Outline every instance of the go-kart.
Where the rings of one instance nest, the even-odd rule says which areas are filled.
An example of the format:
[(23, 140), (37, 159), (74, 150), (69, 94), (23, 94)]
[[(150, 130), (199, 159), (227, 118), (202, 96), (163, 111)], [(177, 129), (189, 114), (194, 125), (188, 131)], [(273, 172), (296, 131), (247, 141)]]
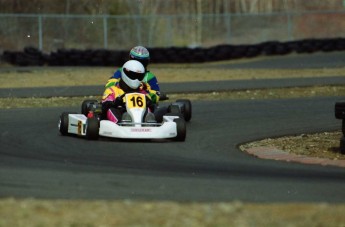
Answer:
[(126, 93), (124, 97), (125, 112), (129, 118), (115, 123), (104, 118), (102, 112), (101, 103), (97, 100), (84, 100), (81, 107), (81, 114), (69, 112), (63, 112), (60, 116), (59, 125), (58, 123), (59, 130), (62, 135), (68, 135), (73, 134), (85, 137), (90, 140), (97, 140), (100, 136), (124, 139), (172, 139), (178, 141), (185, 141), (186, 135), (186, 121), (190, 121), (192, 114), (192, 108), (190, 100), (186, 99), (178, 100), (166, 107), (156, 107), (156, 117), (152, 120), (148, 121), (144, 118), (148, 111), (148, 108), (145, 95), (140, 93)]

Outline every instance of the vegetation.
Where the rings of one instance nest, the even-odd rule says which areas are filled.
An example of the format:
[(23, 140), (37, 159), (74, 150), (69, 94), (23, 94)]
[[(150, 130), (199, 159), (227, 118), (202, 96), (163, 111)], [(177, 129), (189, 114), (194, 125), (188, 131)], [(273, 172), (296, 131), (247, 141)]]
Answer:
[(114, 1), (110, 0), (52, 0), (48, 1), (44, 0), (32, 0), (29, 5), (27, 0), (0, 0), (0, 13), (43, 13), (66, 14), (101, 14), (120, 15), (124, 14), (141, 15), (147, 15), (159, 13), (162, 14), (198, 14), (196, 13), (209, 14), (236, 13), (265, 13), (276, 12), (326, 10), (340, 10), (343, 6), (343, 0), (330, 0), (326, 1), (312, 0), (305, 1), (297, 0), (208, 0), (121, 0)]
[[(297, 40), (311, 38), (332, 38), (344, 36), (344, 27), (343, 12), (333, 13), (305, 13), (311, 11), (322, 11), (331, 10), (338, 11), (343, 9), (343, 0), (318, 1), (314, 0), (303, 1), (299, 0), (185, 0), (119, 0), (115, 1), (105, 0), (33, 0), (29, 2), (22, 0), (0, 0), (0, 13), (12, 14), (3, 16), (0, 22), (0, 50), (20, 50), (29, 46), (38, 47), (44, 51), (62, 49), (93, 49), (97, 48), (114, 49), (126, 49), (139, 44), (149, 47), (167, 47), (172, 46), (207, 47), (225, 44), (236, 44), (241, 45), (271, 41), (278, 41)], [(14, 14), (37, 14), (36, 17), (31, 15), (11, 15)], [(290, 13), (303, 12), (295, 14)]]

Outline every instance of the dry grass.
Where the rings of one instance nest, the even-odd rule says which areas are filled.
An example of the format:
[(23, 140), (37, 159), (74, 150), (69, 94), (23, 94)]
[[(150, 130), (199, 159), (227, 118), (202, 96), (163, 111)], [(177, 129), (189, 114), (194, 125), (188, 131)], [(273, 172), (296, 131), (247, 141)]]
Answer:
[[(292, 88), (285, 88), (281, 89), (277, 88), (273, 89), (259, 89), (235, 91), (230, 91), (207, 93), (191, 93), (173, 94), (169, 94), (170, 100), (165, 102), (182, 98), (193, 100), (214, 100), (237, 99), (272, 99), (293, 98), (306, 97), (329, 96), (345, 96), (345, 86), (323, 86), (321, 87)], [(0, 98), (0, 108), (8, 109), (11, 108), (22, 108), (43, 107), (74, 106), (80, 106), (83, 100), (88, 99), (95, 99), (100, 100), (101, 96), (89, 96), (85, 97), (62, 97), (40, 98), (31, 97), (25, 98)]]
[(193, 227), (206, 226), (239, 226), (243, 227), (258, 226), (298, 226), (302, 227), (307, 226), (345, 226), (345, 219), (343, 212), (345, 209), (345, 205), (331, 205), (326, 203), (308, 204), (293, 203), (284, 205), (280, 204), (271, 204), (245, 203), (238, 201), (226, 203), (182, 203), (162, 201), (160, 202), (139, 202), (127, 200), (123, 201), (97, 201), (49, 200), (39, 200), (29, 199), (23, 200), (10, 198), (0, 200), (0, 226), (15, 226), (19, 227), (44, 226), (69, 226), (73, 227), (82, 226), (172, 226), (178, 227), (183, 226)]
[[(179, 82), (202, 81), (237, 80), (279, 78), (302, 78), (334, 76), (343, 76), (345, 72), (345, 68), (329, 69), (272, 69), (268, 70), (264, 69), (228, 69), (210, 68), (205, 65), (199, 66), (195, 64), (189, 66), (177, 65), (168, 65), (165, 67), (159, 65), (150, 67), (152, 72), (156, 75), (161, 83)], [(0, 70), (0, 88), (36, 87), (67, 86), (94, 85), (104, 85), (107, 80), (114, 72), (117, 68), (105, 67), (65, 67), (59, 68), (22, 68), (15, 70), (8, 68), (8, 70), (4, 69)]]

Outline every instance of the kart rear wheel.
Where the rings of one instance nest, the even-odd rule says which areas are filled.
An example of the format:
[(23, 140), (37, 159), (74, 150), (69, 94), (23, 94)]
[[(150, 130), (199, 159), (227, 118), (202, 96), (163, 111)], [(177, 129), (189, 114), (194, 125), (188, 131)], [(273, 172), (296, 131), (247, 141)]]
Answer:
[(98, 100), (85, 100), (82, 102), (81, 109), (81, 113), (86, 116), (87, 116), (90, 110), (90, 108), (91, 104), (96, 103), (98, 103)]
[(88, 118), (86, 122), (86, 138), (89, 140), (97, 140), (99, 137), (99, 123), (97, 119), (98, 118)]
[(69, 114), (77, 114), (74, 112), (63, 112), (60, 116), (58, 127), (59, 127), (59, 132), (60, 130), (61, 135), (68, 135), (69, 116)]
[(187, 122), (191, 120), (192, 114), (192, 105), (190, 100), (188, 99), (178, 99), (180, 100), (176, 100), (176, 102), (181, 103), (183, 103), (183, 108), (182, 113), (184, 117), (185, 121), (187, 121)]
[(185, 141), (186, 135), (186, 124), (184, 119), (182, 118), (178, 118), (174, 119), (174, 121), (176, 123), (177, 131), (177, 135), (174, 139), (177, 141)]

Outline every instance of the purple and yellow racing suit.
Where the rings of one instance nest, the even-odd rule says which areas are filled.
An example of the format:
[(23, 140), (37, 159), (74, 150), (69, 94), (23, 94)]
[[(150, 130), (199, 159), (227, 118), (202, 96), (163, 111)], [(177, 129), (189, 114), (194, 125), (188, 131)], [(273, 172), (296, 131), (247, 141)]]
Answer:
[[(125, 91), (119, 86), (119, 82), (118, 82), (114, 85), (110, 86), (106, 88), (103, 94), (101, 104), (102, 102), (102, 113), (104, 114), (104, 118), (105, 118), (116, 123), (120, 121), (123, 113), (124, 113), (124, 97)], [(139, 88), (135, 91), (146, 95), (146, 98), (147, 102), (152, 103), (151, 101), (151, 97), (149, 93), (141, 88)], [(151, 105), (152, 104), (148, 104), (149, 111), (151, 111), (150, 107)]]
[[(160, 90), (158, 81), (154, 74), (147, 70), (145, 76), (143, 80), (145, 87), (142, 88), (148, 92), (150, 97), (153, 104), (157, 104), (159, 100)], [(111, 78), (110, 77), (105, 86), (107, 88), (108, 88), (117, 84), (121, 78), (121, 75), (122, 67), (118, 69)]]

